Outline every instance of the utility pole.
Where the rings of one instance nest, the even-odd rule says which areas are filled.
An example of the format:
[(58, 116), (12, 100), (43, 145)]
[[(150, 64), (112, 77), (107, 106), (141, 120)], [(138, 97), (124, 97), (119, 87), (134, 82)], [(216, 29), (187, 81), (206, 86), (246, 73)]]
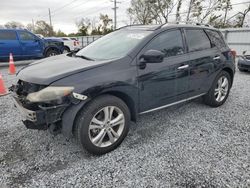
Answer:
[(52, 29), (52, 25), (51, 14), (50, 7), (48, 10), (49, 12), (49, 16), (50, 26)]
[(32, 32), (36, 31), (35, 30), (35, 27), (33, 17), (32, 19)]
[(118, 0), (114, 0), (110, 2), (114, 2), (114, 7), (112, 8), (114, 11), (114, 23), (113, 21), (114, 25), (114, 30), (116, 30), (117, 26), (117, 9), (120, 7), (117, 7), (117, 3), (121, 3), (116, 1)]
[(230, 4), (229, 0), (227, 0), (225, 13), (224, 17), (223, 26), (225, 26), (226, 22), (227, 15), (229, 7), (229, 2)]

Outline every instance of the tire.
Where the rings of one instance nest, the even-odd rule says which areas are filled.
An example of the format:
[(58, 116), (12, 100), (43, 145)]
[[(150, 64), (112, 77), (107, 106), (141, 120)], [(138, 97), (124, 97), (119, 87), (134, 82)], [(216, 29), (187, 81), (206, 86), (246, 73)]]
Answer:
[(52, 49), (51, 49), (49, 49), (46, 53), (46, 57), (50, 57), (53, 56), (61, 54), (56, 50)]
[[(231, 78), (228, 72), (224, 71), (223, 71), (218, 74), (213, 83), (212, 86), (207, 94), (203, 97), (204, 103), (212, 107), (218, 107), (225, 103), (225, 101), (226, 101), (230, 91), (232, 82)], [(228, 84), (227, 86), (227, 91), (225, 85), (225, 89), (218, 89), (219, 87), (219, 83), (218, 83), (220, 79), (227, 79)], [(221, 98), (219, 98), (219, 93), (221, 93)], [(223, 87), (223, 83), (224, 83), (223, 81), (222, 85)], [(218, 91), (219, 90), (221, 91)]]
[(245, 71), (247, 70), (243, 69), (238, 68), (240, 72), (247, 72)]
[(69, 53), (70, 52), (70, 48), (68, 46), (64, 46), (63, 54), (64, 53)]
[[(82, 148), (86, 150), (90, 153), (97, 155), (101, 155), (109, 152), (113, 150), (119, 146), (126, 136), (129, 130), (130, 118), (130, 113), (129, 109), (125, 103), (120, 99), (114, 96), (110, 95), (103, 95), (94, 99), (81, 110), (78, 114), (76, 118), (74, 129), (74, 134), (78, 142), (82, 147)], [(94, 116), (99, 122), (105, 122), (105, 117), (104, 109), (109, 109), (106, 111), (110, 112), (112, 107), (114, 107), (112, 115), (113, 119), (111, 118), (109, 126), (109, 121), (101, 128), (100, 124), (96, 124), (93, 120)], [(120, 117), (124, 117), (124, 122), (112, 127), (112, 121), (119, 116)], [(116, 134), (109, 130), (111, 127)], [(100, 136), (102, 132), (104, 134), (104, 137)], [(96, 139), (99, 134), (99, 141)], [(94, 129), (90, 129), (90, 123), (92, 128)], [(97, 127), (99, 128), (93, 128), (93, 126)], [(114, 140), (111, 139), (113, 135)], [(115, 137), (114, 135), (118, 136), (120, 137)], [(114, 142), (112, 144), (111, 140)], [(110, 132), (112, 133), (110, 136)], [(120, 122), (120, 120), (117, 121)]]

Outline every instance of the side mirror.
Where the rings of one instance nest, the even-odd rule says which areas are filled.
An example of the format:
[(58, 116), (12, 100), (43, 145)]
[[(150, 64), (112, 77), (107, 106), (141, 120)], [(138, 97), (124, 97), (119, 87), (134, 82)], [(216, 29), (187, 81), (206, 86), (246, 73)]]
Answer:
[(140, 57), (143, 58), (145, 63), (159, 63), (163, 62), (163, 60), (165, 56), (165, 54), (160, 51), (156, 50), (149, 50), (147, 51)]
[(244, 56), (245, 55), (247, 51), (243, 51), (242, 55)]

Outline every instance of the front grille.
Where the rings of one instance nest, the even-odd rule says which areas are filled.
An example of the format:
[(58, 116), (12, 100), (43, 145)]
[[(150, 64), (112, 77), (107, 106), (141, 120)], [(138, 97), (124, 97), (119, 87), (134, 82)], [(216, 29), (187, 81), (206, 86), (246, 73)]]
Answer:
[(26, 82), (25, 81), (19, 80), (16, 86), (16, 91), (17, 95), (26, 97), (26, 96), (30, 93), (36, 92), (46, 87), (47, 86), (32, 83)]

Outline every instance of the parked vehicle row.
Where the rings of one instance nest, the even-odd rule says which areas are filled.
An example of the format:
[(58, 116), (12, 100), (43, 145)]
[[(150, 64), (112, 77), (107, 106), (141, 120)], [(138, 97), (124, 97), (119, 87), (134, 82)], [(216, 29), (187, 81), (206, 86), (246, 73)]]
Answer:
[(18, 79), (17, 84), (11, 87), (16, 105), (23, 115), (25, 119), (24, 123), (27, 128), (44, 130), (49, 129), (54, 133), (62, 132), (67, 137), (75, 136), (83, 148), (94, 154), (104, 154), (119, 146), (128, 133), (130, 121), (136, 121), (138, 115), (147, 113), (187, 101), (199, 97), (203, 97), (205, 103), (213, 107), (218, 107), (226, 101), (233, 83), (235, 67), (233, 54), (224, 40), (220, 31), (214, 28), (202, 26), (175, 24), (168, 24), (164, 25), (138, 26), (128, 26), (113, 32), (97, 40), (76, 53), (65, 54), (41, 60), (22, 69), (17, 75)]
[(64, 49), (64, 45), (62, 40), (56, 39), (50, 39), (40, 38), (27, 30), (23, 29), (0, 29), (0, 61), (7, 61), (11, 52), (15, 58), (15, 59), (19, 59), (38, 58), (47, 57), (57, 55), (62, 53)]

